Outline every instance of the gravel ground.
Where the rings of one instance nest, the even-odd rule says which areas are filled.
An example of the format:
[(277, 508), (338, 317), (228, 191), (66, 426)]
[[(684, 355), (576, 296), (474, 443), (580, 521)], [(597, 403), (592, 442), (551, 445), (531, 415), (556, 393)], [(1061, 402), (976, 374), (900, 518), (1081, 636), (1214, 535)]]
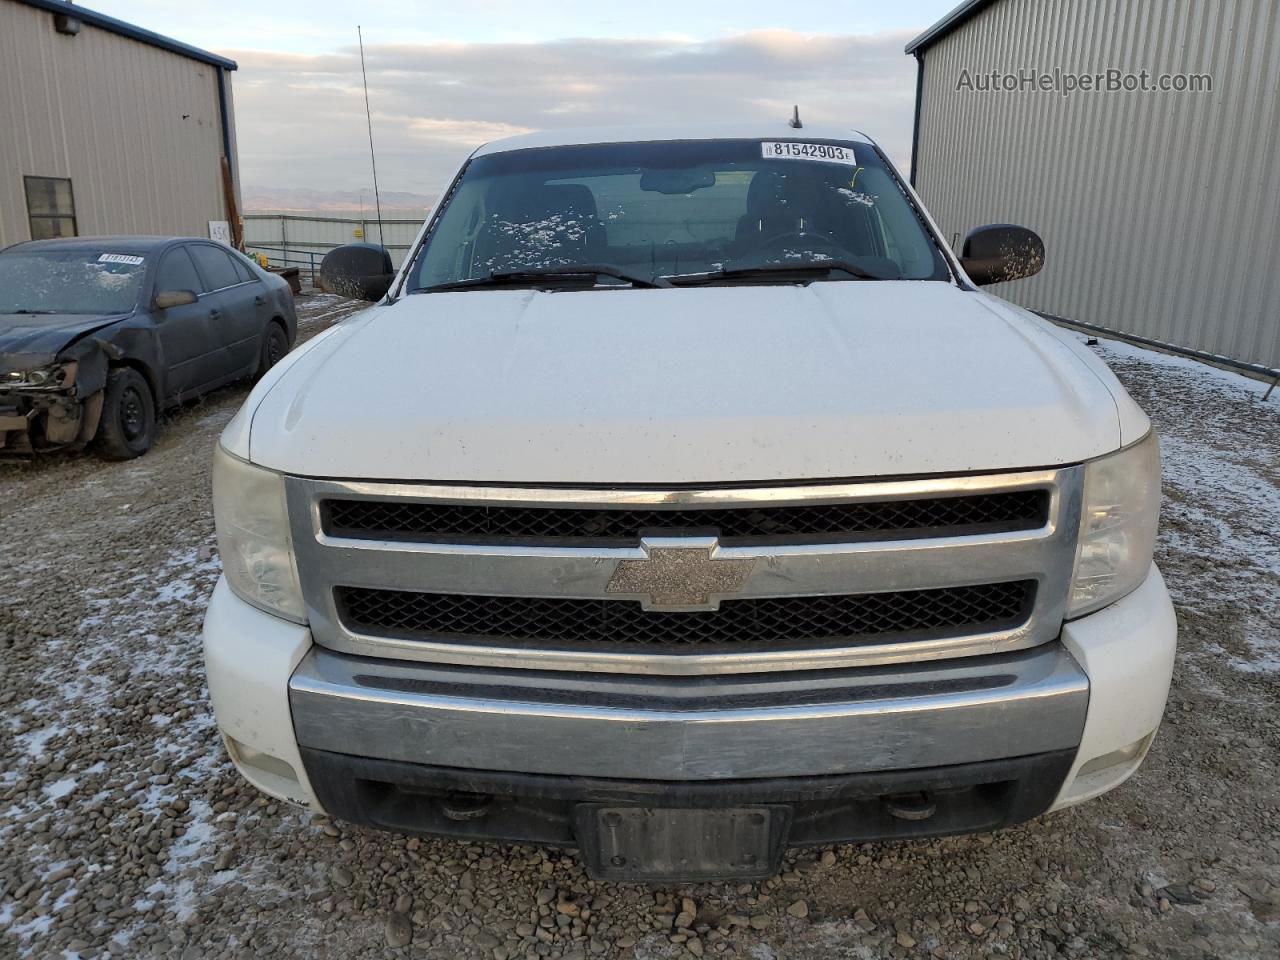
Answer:
[[(659, 958), (1100, 957), (1280, 957), (1280, 395), (1261, 403), (1262, 385), (1189, 362), (1105, 341), (1099, 348), (1162, 430), (1166, 462), (1164, 523), (1158, 555), (1179, 607), (1180, 653), (1166, 722), (1146, 764), (1129, 784), (1098, 801), (993, 835), (806, 851), (789, 858), (785, 874), (766, 883), (685, 885), (659, 889), (593, 883), (570, 852), (414, 839), (365, 831), (268, 801), (238, 779), (220, 748), (208, 705), (198, 647), (202, 609), (218, 573), (208, 495), (210, 447), (245, 395), (245, 388), (225, 390), (168, 417), (155, 449), (140, 461), (112, 465), (78, 454), (0, 469), (0, 957), (202, 957)], [(300, 300), (305, 334), (355, 309), (331, 297)]]

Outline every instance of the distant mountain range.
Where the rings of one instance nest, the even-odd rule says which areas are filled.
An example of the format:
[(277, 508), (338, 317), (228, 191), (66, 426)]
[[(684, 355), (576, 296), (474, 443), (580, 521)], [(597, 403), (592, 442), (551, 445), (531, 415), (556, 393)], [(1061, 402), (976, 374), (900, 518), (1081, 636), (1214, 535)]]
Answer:
[[(353, 212), (358, 215), (363, 206), (366, 215), (372, 217), (374, 213), (374, 198), (371, 190), (322, 190), (245, 185), (242, 189), (242, 201), (245, 213), (266, 212), (327, 212), (349, 214)], [(407, 213), (422, 217), (434, 202), (435, 197), (408, 192), (384, 191), (380, 194), (383, 214), (394, 213), (400, 215)]]

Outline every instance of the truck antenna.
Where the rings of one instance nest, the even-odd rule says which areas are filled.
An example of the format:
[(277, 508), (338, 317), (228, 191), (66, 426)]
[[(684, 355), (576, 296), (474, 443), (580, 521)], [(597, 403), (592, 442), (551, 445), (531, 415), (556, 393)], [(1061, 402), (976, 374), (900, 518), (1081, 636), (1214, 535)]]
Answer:
[(383, 226), (376, 170), (376, 160), (373, 141), (367, 82), (367, 78), (361, 28), (358, 24), (357, 28), (362, 70), (362, 74), (370, 150), (377, 219), (379, 231), (379, 244), (385, 247), (385, 242), (383, 234)]
[(796, 129), (800, 129), (803, 127), (799, 114), (798, 105), (793, 105), (793, 114), (789, 122), (789, 127)]

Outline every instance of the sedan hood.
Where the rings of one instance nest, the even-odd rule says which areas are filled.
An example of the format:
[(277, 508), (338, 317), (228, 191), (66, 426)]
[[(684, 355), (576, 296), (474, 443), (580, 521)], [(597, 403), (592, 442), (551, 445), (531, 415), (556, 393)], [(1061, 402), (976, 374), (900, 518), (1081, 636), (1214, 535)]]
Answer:
[(1048, 324), (993, 297), (938, 282), (843, 282), (796, 285), (546, 292), (493, 290), (415, 295), (366, 312), (315, 342), (253, 396), (226, 442), (262, 465), (293, 474), (344, 478), (545, 484), (693, 484), (898, 476), (1039, 467), (1083, 461), (1121, 446), (1117, 400), (1101, 362), (1073, 348)]
[(80, 314), (0, 314), (0, 369), (19, 369), (52, 361), (61, 350), (74, 341), (85, 335), (124, 319), (129, 314), (90, 315)]

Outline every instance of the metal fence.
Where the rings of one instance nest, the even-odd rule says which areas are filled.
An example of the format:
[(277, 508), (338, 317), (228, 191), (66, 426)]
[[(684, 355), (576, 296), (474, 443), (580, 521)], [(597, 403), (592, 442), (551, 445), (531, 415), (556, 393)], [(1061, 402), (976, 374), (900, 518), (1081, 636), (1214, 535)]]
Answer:
[[(379, 239), (379, 222), (375, 219), (356, 217), (350, 218), (300, 214), (257, 213), (243, 215), (245, 251), (265, 255), (273, 267), (297, 267), (313, 280), (324, 255), (337, 246), (362, 240), (376, 243)], [(398, 267), (412, 245), (423, 219), (384, 219), (381, 223), (382, 242), (391, 255), (394, 265)]]

